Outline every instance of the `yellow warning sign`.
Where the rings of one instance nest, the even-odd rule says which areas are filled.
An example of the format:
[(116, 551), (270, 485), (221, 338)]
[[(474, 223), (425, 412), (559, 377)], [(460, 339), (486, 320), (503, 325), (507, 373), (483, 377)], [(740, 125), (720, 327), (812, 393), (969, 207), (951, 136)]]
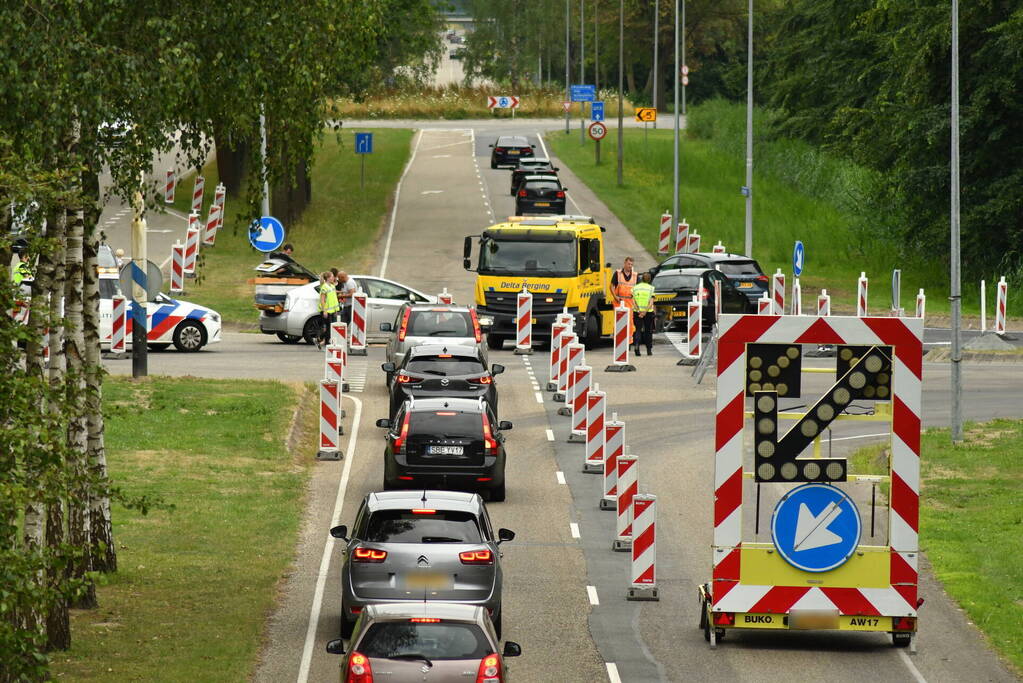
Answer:
[(652, 107), (647, 107), (645, 108), (637, 108), (635, 111), (635, 120), (638, 122), (655, 122), (657, 119), (657, 110)]

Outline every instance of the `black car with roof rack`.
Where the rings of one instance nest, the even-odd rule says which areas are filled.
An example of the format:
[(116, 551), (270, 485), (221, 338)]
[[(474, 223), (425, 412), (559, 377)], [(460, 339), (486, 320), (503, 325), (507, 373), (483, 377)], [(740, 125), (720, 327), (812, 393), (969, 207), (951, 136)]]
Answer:
[(710, 268), (722, 273), (755, 307), (757, 301), (768, 291), (769, 281), (756, 260), (742, 254), (697, 252), (699, 253), (680, 253), (670, 256), (656, 266), (650, 269), (651, 274), (655, 276), (663, 270), (686, 268)]
[(498, 412), (498, 394), (495, 376), (504, 372), (505, 366), (495, 363), (488, 369), (487, 360), (480, 346), (432, 344), (422, 344), (409, 349), (400, 364), (384, 363), (381, 368), (394, 377), (390, 387), (390, 414), (391, 418), (408, 398), (429, 398), (440, 397), (463, 398), (483, 398), (490, 406), (496, 416)]
[(542, 157), (533, 157), (519, 160), (518, 165), (512, 170), (511, 179), (510, 194), (513, 196), (517, 193), (519, 185), (524, 177), (528, 175), (552, 175), (556, 177), (561, 168), (554, 167), (550, 159)]

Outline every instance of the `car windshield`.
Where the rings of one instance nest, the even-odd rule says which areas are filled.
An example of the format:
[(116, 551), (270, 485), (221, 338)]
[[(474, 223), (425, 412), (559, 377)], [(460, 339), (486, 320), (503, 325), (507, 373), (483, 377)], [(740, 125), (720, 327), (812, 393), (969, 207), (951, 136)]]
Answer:
[(761, 275), (762, 271), (756, 261), (750, 260), (746, 261), (734, 261), (720, 262), (717, 267), (720, 272), (729, 276), (746, 276), (750, 275), (757, 276)]
[(555, 181), (528, 181), (524, 186), (525, 189), (529, 191), (546, 190), (560, 190), (560, 185)]
[(554, 242), (548, 241), (540, 242), (495, 240), (490, 238), (484, 238), (481, 245), (479, 273), (519, 275), (542, 274), (560, 276), (576, 275), (576, 246), (574, 241)]
[(483, 541), (475, 516), (470, 512), (437, 510), (427, 513), (410, 510), (393, 509), (375, 511), (368, 521), (365, 541), (377, 543), (429, 543), (433, 542), (464, 543), (482, 543)]
[(454, 357), (450, 358), (436, 357), (421, 357), (410, 360), (406, 368), (410, 372), (442, 376), (470, 375), (479, 374), (485, 372), (485, 366), (477, 359), (469, 357)]
[(462, 338), (472, 336), (471, 323), (468, 312), (441, 310), (419, 310), (411, 313), (407, 335), (414, 337), (457, 337)]
[(438, 623), (418, 623), (410, 621), (381, 622), (373, 624), (361, 639), (355, 649), (369, 658), (391, 658), (437, 660), (481, 659), (493, 651), (488, 639), (477, 624), (442, 621)]
[(653, 284), (656, 290), (698, 289), (700, 282), (700, 275), (678, 274), (670, 271), (659, 275), (654, 279)]

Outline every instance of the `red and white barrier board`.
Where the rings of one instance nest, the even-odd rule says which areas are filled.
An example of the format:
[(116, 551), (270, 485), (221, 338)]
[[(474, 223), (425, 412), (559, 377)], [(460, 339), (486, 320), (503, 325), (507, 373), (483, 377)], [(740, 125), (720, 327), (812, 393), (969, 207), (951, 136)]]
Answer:
[(199, 241), (200, 233), (197, 213), (193, 213), (189, 215), (189, 222), (186, 234), (184, 261), (184, 273), (188, 276), (194, 276), (199, 248)]
[(668, 254), (670, 249), (672, 215), (666, 212), (660, 216), (658, 253), (664, 255)]
[(702, 303), (698, 298), (694, 298), (692, 301), (688, 302), (687, 335), (687, 353), (689, 358), (700, 358), (702, 350), (702, 312), (703, 308)]
[(633, 332), (632, 328), (633, 322), (631, 311), (628, 307), (621, 305), (614, 309), (613, 356), (613, 362), (604, 369), (609, 372), (619, 372), (634, 371), (636, 367), (630, 364), (630, 343)]
[(779, 267), (771, 279), (771, 297), (773, 301), (773, 315), (785, 315), (785, 275)]
[(567, 388), (569, 373), (569, 355), (568, 348), (570, 344), (576, 343), (576, 335), (571, 330), (566, 330), (562, 334), (559, 340), (559, 365), (557, 383), (557, 389), (554, 398), (555, 401), (564, 401)]
[(768, 293), (766, 291), (761, 298), (757, 300), (758, 312), (759, 315), (773, 315), (773, 303)]
[(340, 460), (343, 456), (340, 446), (339, 432), (340, 424), (339, 406), (341, 393), (339, 384), (332, 380), (321, 380), (320, 385), (319, 447), (316, 458), (320, 460)]
[(1006, 315), (1007, 293), (1007, 284), (1005, 276), (1002, 276), (997, 284), (997, 290), (995, 318), (995, 333), (1003, 336), (1006, 332)]
[(352, 355), (367, 355), (367, 334), (366, 330), (367, 320), (367, 294), (359, 288), (352, 296), (350, 335), (348, 350)]
[(335, 381), (343, 388), (345, 365), (345, 358), (344, 347), (340, 345), (328, 344), (325, 348), (325, 358), (324, 379)]
[(175, 191), (176, 181), (174, 169), (167, 169), (165, 179), (165, 203), (169, 204), (173, 204), (175, 199)]
[(819, 295), (817, 301), (817, 317), (827, 317), (831, 315), (831, 300), (830, 295), (827, 294), (827, 290), (823, 289)]
[(676, 236), (675, 253), (687, 253), (689, 242), (689, 232), (690, 226), (684, 219), (677, 225)]
[(716, 279), (715, 279), (713, 284), (714, 294), (714, 323), (716, 324), (722, 313), (722, 294), (721, 281)]
[(562, 395), (561, 399), (564, 403), (563, 407), (557, 412), (561, 415), (570, 416), (571, 412), (571, 406), (568, 399), (571, 389), (570, 385), (574, 378), (573, 373), (574, 369), (585, 362), (585, 346), (575, 341), (575, 337), (573, 334), (573, 340), (562, 349), (564, 354), (563, 363), (563, 370), (565, 374), (565, 389)]
[(603, 493), (598, 507), (603, 510), (615, 510), (617, 503), (617, 459), (624, 454), (624, 423), (618, 419), (618, 414), (613, 412), (610, 420), (605, 422), (605, 437), (603, 483)]
[(659, 600), (656, 584), (656, 496), (637, 493), (633, 498), (632, 504), (633, 530), (631, 556), (630, 586), (627, 595), (628, 600)]
[(220, 207), (215, 204), (211, 204), (205, 225), (205, 229), (202, 236), (202, 244), (205, 246), (215, 246), (215, 239), (219, 217)]
[(127, 308), (127, 298), (119, 294), (115, 294), (112, 298), (111, 344), (110, 347), (110, 352), (114, 354), (125, 353), (128, 306)]
[(722, 243), (721, 241), (717, 241), (719, 242), (712, 247), (712, 253), (727, 253), (726, 247)]
[(447, 305), (453, 305), (453, 295), (447, 291), (447, 288), (445, 287), (442, 292), (437, 295), (438, 301), (439, 303)]
[(204, 193), (204, 186), (205, 180), (202, 175), (196, 175), (193, 187), (191, 211), (197, 214), (201, 213)]
[(330, 337), (329, 342), (332, 345), (340, 346), (343, 348), (347, 348), (348, 324), (340, 321), (336, 321), (331, 323)]
[(605, 437), (606, 393), (599, 390), (599, 385), (594, 384), (592, 389), (586, 393), (586, 429), (584, 472), (603, 474), (604, 461)]
[(616, 537), (612, 545), (613, 551), (624, 552), (631, 550), (632, 538), (632, 501), (638, 490), (638, 458), (632, 454), (626, 453), (618, 457), (617, 463), (616, 532)]
[(701, 237), (698, 233), (692, 232), (688, 235), (687, 246), (687, 253), (696, 253), (700, 251), (701, 245)]
[(559, 371), (560, 365), (560, 355), (561, 337), (563, 333), (571, 329), (571, 324), (557, 319), (552, 326), (550, 351), (549, 358), (549, 379), (547, 387), (547, 391), (556, 391), (558, 386)]
[(586, 405), (586, 396), (591, 388), (592, 380), (592, 368), (584, 364), (579, 364), (572, 371), (573, 375), (568, 387), (568, 398), (571, 411), (571, 429), (568, 441), (573, 442), (583, 442), (586, 437), (587, 416)]
[(516, 335), (515, 354), (521, 355), (526, 354), (532, 354), (532, 324), (533, 296), (526, 288), (517, 294)]
[(172, 246), (171, 273), (170, 293), (174, 294), (180, 294), (184, 292), (184, 278), (185, 246), (177, 241)]
[(865, 274), (865, 272), (861, 272), (857, 285), (857, 317), (866, 317), (868, 314), (868, 279)]
[(915, 317), (922, 319), (925, 319), (926, 307), (926, 296), (922, 287), (918, 293), (916, 300)]
[(215, 229), (218, 230), (223, 226), (224, 214), (224, 209), (226, 194), (226, 186), (222, 183), (218, 183), (215, 189), (214, 199), (213, 204), (218, 207), (218, 221)]
[(793, 278), (792, 293), (791, 315), (802, 315), (801, 287), (798, 276)]

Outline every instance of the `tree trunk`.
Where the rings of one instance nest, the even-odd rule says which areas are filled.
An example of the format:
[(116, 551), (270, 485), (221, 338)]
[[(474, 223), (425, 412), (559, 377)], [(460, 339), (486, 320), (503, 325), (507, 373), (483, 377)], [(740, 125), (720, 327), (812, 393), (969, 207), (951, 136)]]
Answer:
[[(49, 568), (47, 579), (49, 588), (54, 594), (54, 599), (51, 605), (46, 619), (47, 651), (70, 649), (71, 638), (68, 601), (64, 595), (67, 578), (67, 570), (58, 564)], [(57, 557), (61, 552), (61, 547), (65, 542), (64, 513), (63, 502), (58, 499), (47, 505), (46, 541), (52, 555)]]
[(100, 211), (98, 206), (99, 186), (97, 173), (85, 172), (83, 176), (83, 185), (90, 200), (85, 213), (84, 272), (83, 293), (84, 297), (83, 326), (85, 342), (85, 377), (87, 385), (85, 400), (87, 427), (87, 452), (91, 485), (90, 489), (89, 512), (91, 537), (89, 543), (93, 569), (107, 573), (117, 571), (116, 549), (113, 542), (104, 436), (104, 420), (102, 412), (102, 387), (103, 375), (100, 356), (99, 311), (100, 296), (98, 287), (97, 266), (98, 245), (96, 227)]
[(625, 75), (627, 91), (630, 94), (637, 92), (635, 75), (633, 61), (626, 59), (627, 65)]
[(215, 153), (220, 181), (233, 193), (240, 192), (243, 181), (248, 171), (247, 164), (249, 151), (247, 145), (240, 141), (235, 144), (232, 134), (215, 126)]

